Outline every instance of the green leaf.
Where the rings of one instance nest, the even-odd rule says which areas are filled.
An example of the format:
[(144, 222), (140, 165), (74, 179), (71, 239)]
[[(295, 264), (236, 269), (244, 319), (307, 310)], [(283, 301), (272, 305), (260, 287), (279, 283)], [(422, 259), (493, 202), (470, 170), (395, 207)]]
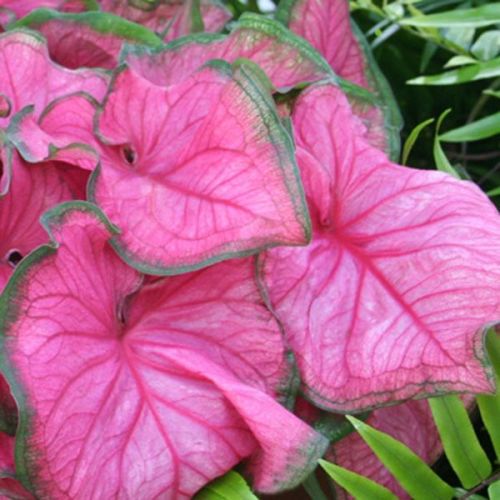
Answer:
[[(486, 336), (486, 345), (488, 353), (496, 374), (496, 383), (497, 389), (496, 394), (491, 396), (485, 395), (477, 395), (477, 401), (482, 420), (488, 432), (497, 457), (497, 462), (500, 462), (500, 392), (499, 388), (500, 384), (500, 338), (492, 328)], [(500, 187), (499, 192), (500, 195)]]
[(313, 471), (302, 483), (302, 487), (305, 489), (311, 500), (328, 500), (324, 493), (314, 472)]
[(480, 37), (474, 43), (471, 48), (471, 53), (477, 58), (484, 61), (491, 59), (497, 56), (500, 52), (500, 30), (490, 30), (480, 35)]
[(348, 418), (364, 440), (406, 491), (416, 500), (430, 500), (443, 500), (452, 498), (454, 492), (453, 488), (446, 483), (424, 462), (412, 451), (402, 443), (382, 432), (375, 429), (353, 417), (347, 416)]
[(386, 488), (371, 480), (363, 476), (324, 460), (318, 460), (321, 466), (331, 478), (355, 498), (358, 500), (397, 500), (396, 496)]
[(488, 491), (488, 495), (490, 500), (500, 500), (500, 480), (497, 480), (489, 486)]
[(474, 122), (447, 132), (439, 136), (439, 140), (446, 142), (470, 142), (488, 138), (500, 133), (500, 112), (499, 112)]
[(469, 56), (459, 55), (455, 56), (454, 56), (449, 60), (448, 60), (444, 67), (448, 68), (467, 65), (472, 64), (477, 64), (478, 62), (477, 60)]
[(423, 129), (427, 127), (430, 124), (434, 122), (434, 118), (431, 118), (424, 121), (419, 124), (412, 130), (407, 139), (403, 147), (402, 158), (402, 164), (406, 165), (409, 156), (411, 151), (419, 136)]
[(492, 197), (500, 196), (500, 187), (498, 187), (494, 189), (487, 192), (487, 196)]
[(465, 488), (472, 488), (488, 477), (491, 472), (491, 465), (477, 438), (468, 415), (467, 411), (458, 396), (450, 395), (428, 400), (439, 432), (446, 456), (461, 482)]
[(445, 72), (440, 74), (427, 76), (421, 76), (407, 81), (408, 84), (419, 85), (453, 85), (472, 81), (500, 76), (500, 58), (496, 58), (491, 60), (461, 67), (457, 69)]
[(401, 24), (406, 25), (422, 27), (482, 27), (495, 24), (500, 23), (500, 2), (496, 2), (491, 4), (469, 9), (458, 9), (425, 16), (418, 16), (405, 19), (400, 21)]
[(491, 89), (487, 89), (482, 92), (485, 94), (500, 99), (500, 91), (496, 91)]
[(439, 132), (442, 122), (447, 115), (451, 112), (451, 109), (446, 109), (440, 116), (437, 123), (436, 128), (433, 150), (434, 159), (438, 170), (445, 172), (459, 179), (460, 179), (460, 175), (458, 173), (448, 160), (443, 150), (442, 150), (439, 138)]
[(209, 484), (195, 496), (195, 500), (232, 500), (236, 499), (241, 500), (258, 500), (258, 498), (253, 494), (245, 480), (237, 472), (231, 471), (219, 478)]

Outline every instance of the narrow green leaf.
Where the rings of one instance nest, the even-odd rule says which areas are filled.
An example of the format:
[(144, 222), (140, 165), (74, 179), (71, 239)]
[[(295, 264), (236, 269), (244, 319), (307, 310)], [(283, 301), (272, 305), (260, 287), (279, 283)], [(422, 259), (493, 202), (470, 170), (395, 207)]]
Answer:
[(419, 124), (412, 130), (407, 139), (403, 147), (402, 158), (402, 164), (406, 165), (408, 159), (411, 151), (419, 136), (423, 129), (427, 127), (430, 124), (434, 122), (434, 118), (431, 118), (424, 121)]
[(328, 500), (324, 493), (314, 472), (313, 471), (302, 483), (302, 485), (311, 499), (312, 500)]
[(487, 89), (482, 92), (485, 94), (500, 99), (500, 91), (496, 91), (491, 89)]
[(495, 451), (497, 459), (500, 463), (500, 392), (497, 390), (496, 394), (492, 396), (478, 395), (476, 398), (482, 420), (486, 428), (487, 429)]
[(476, 486), (491, 473), (491, 465), (477, 438), (465, 407), (458, 396), (453, 395), (429, 399), (430, 407), (441, 438), (445, 453), (451, 465), (465, 488), (470, 488)]
[(408, 84), (421, 85), (453, 85), (472, 81), (500, 76), (500, 58), (497, 58), (487, 61), (460, 67), (460, 68), (445, 72), (440, 74), (427, 76), (421, 76), (407, 81)]
[(495, 2), (488, 5), (484, 5), (476, 8), (468, 9), (458, 9), (430, 15), (413, 17), (402, 20), (399, 22), (404, 25), (423, 27), (482, 27), (495, 24), (500, 23), (500, 2)]
[(245, 480), (237, 472), (231, 471), (219, 478), (209, 484), (195, 496), (195, 500), (232, 500), (236, 499), (241, 500), (258, 500), (258, 498), (253, 494)]
[(427, 500), (431, 498), (435, 500), (443, 500), (452, 498), (454, 492), (453, 488), (446, 483), (424, 462), (412, 451), (402, 443), (388, 435), (375, 429), (353, 417), (346, 416), (364, 440), (406, 491), (416, 500)]
[(439, 136), (439, 140), (446, 142), (470, 142), (488, 138), (500, 133), (500, 112), (493, 114), (474, 122), (447, 132)]
[[(488, 353), (496, 374), (496, 383), (497, 389), (496, 394), (491, 396), (483, 395), (479, 395), (476, 397), (482, 420), (488, 432), (496, 454), (497, 460), (500, 464), (500, 338), (492, 328), (488, 333), (486, 339), (486, 345)], [(500, 187), (498, 191), (500, 195)]]
[(500, 500), (500, 480), (497, 480), (489, 486), (488, 491), (488, 495), (490, 500)]
[(447, 115), (451, 112), (451, 109), (446, 109), (440, 116), (437, 123), (436, 128), (433, 150), (433, 154), (436, 166), (438, 170), (448, 173), (459, 179), (460, 179), (460, 176), (453, 166), (450, 163), (441, 147), (439, 136), (439, 132), (442, 122)]
[(466, 50), (470, 48), (472, 44), (476, 30), (473, 28), (468, 28), (452, 26), (442, 31), (442, 35), (445, 39), (458, 46)]
[(371, 480), (363, 476), (324, 460), (318, 460), (321, 466), (331, 478), (355, 498), (358, 500), (397, 500), (396, 496), (386, 488)]
[(481, 34), (471, 47), (471, 53), (476, 57), (481, 60), (485, 61), (493, 58), (497, 56), (500, 52), (500, 30), (491, 30)]
[(449, 60), (448, 60), (444, 67), (447, 68), (462, 66), (472, 64), (477, 64), (478, 62), (477, 60), (469, 56), (459, 55), (455, 56), (454, 56)]
[(490, 197), (495, 197), (500, 195), (500, 187), (496, 188), (487, 192), (486, 194)]

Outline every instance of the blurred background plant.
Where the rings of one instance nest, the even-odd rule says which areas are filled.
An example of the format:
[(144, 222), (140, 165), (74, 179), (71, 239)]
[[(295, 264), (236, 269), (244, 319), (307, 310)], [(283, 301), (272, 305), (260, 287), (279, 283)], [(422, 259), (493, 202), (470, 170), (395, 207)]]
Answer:
[(436, 167), (445, 170), (455, 170), (460, 177), (471, 179), (483, 189), (499, 207), (500, 200), (500, 3), (483, 0), (468, 1), (452, 0), (398, 0), (394, 1), (350, 0), (352, 14), (362, 28), (385, 75), (391, 84), (404, 118), (402, 163), (422, 168)]

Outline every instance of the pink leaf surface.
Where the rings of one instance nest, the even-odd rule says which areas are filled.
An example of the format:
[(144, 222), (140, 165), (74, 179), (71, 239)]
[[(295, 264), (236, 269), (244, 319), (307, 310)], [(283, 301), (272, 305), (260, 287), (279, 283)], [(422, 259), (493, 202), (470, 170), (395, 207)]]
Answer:
[(19, 260), (36, 248), (47, 241), (46, 233), (38, 221), (42, 214), (48, 209), (64, 201), (68, 201), (83, 196), (87, 175), (82, 174), (69, 166), (55, 162), (48, 162), (35, 165), (28, 165), (19, 157), (17, 153), (13, 151), (13, 177), (10, 189), (6, 195), (0, 199), (0, 233), (2, 237), (0, 241), (0, 292), (2, 291)]
[[(188, 34), (192, 32), (192, 11), (194, 2), (190, 0), (172, 0), (160, 2), (153, 6), (147, 5), (143, 8), (125, 0), (101, 0), (101, 6), (102, 10), (115, 14), (147, 27), (157, 33), (165, 34), (165, 40), (169, 41)], [(210, 32), (220, 31), (231, 17), (231, 12), (220, 3), (208, 0), (201, 0), (200, 9), (205, 31)]]
[(323, 55), (330, 65), (338, 75), (356, 84), (366, 88), (371, 88), (370, 82), (367, 77), (367, 66), (363, 52), (352, 30), (349, 12), (349, 4), (347, 0), (290, 0), (283, 3), (281, 12), (278, 14), (291, 30), (304, 38)]
[(0, 432), (0, 499), (19, 500), (32, 500), (33, 496), (28, 492), (24, 488), (16, 478), (15, 473), (14, 458), (15, 438), (8, 435), (3, 432)]
[(56, 62), (68, 68), (75, 69), (81, 67), (97, 67), (111, 69), (116, 67), (120, 51), (124, 43), (137, 43), (149, 46), (162, 46), (161, 39), (145, 28), (108, 13), (98, 12), (88, 12), (81, 14), (67, 14), (49, 10), (39, 10), (17, 22), (16, 27), (26, 27), (37, 30), (46, 38), (51, 58)]
[(248, 456), (255, 487), (268, 493), (295, 484), (309, 473), (328, 442), (278, 404), (272, 397), (284, 381), (287, 368), (279, 329), (270, 312), (261, 303), (249, 259), (222, 264), (193, 274), (156, 281), (141, 288), (142, 276), (120, 260), (109, 245), (110, 227), (89, 203), (70, 204), (55, 209), (46, 221), (57, 244), (37, 250), (20, 265), (0, 304), (10, 312), (4, 317), (5, 349), (17, 379), (11, 381), (21, 408), (17, 456), (29, 476), (23, 478), (37, 496), (56, 498), (156, 498), (187, 498), (213, 478), (219, 476)]
[(500, 221), (496, 209), (474, 185), (439, 172), (421, 171), (395, 165), (363, 139), (362, 126), (352, 114), (346, 99), (336, 86), (325, 84), (311, 87), (298, 99), (293, 115), (298, 158), (313, 223), (313, 242), (308, 247), (299, 249), (281, 248), (267, 252), (261, 264), (271, 303), (283, 322), (301, 372), (306, 396), (320, 407), (341, 411), (347, 411), (440, 391), (486, 392), (493, 389), (483, 344), (483, 328), (500, 319)]
[[(29, 104), (35, 107), (35, 116), (42, 112), (48, 103), (58, 97), (79, 91), (85, 91), (97, 99), (101, 99), (105, 94), (108, 79), (105, 74), (92, 70), (85, 69), (74, 71), (61, 67), (52, 62), (49, 58), (46, 43), (42, 38), (34, 34), (23, 31), (11, 31), (0, 36), (0, 92), (11, 102), (11, 114), (16, 113)], [(0, 126), (6, 126), (9, 119), (5, 117), (0, 117)]]
[(94, 170), (98, 162), (98, 155), (94, 146), (96, 140), (93, 136), (92, 129), (92, 119), (96, 104), (94, 100), (86, 94), (77, 93), (54, 101), (45, 109), (37, 121), (33, 114), (33, 107), (27, 107), (16, 115), (12, 120), (7, 130), (7, 136), (25, 160), (32, 163), (55, 161), (75, 166), (88, 171)]
[[(432, 464), (438, 457), (442, 451), (442, 447), (436, 427), (427, 401), (422, 400), (418, 401), (411, 401), (398, 405), (373, 411), (366, 423), (386, 433), (405, 444), (427, 463)], [(410, 497), (357, 433), (354, 432), (333, 446), (325, 457), (341, 466), (365, 476), (390, 489), (401, 499), (409, 499)]]
[(279, 244), (298, 245), (308, 241), (309, 220), (294, 160), (290, 139), (275, 112), (268, 90), (261, 81), (256, 69), (246, 64), (234, 69), (221, 61), (204, 68), (181, 84), (165, 88), (155, 86), (126, 68), (118, 72), (98, 120), (99, 135), (107, 145), (101, 148), (102, 169), (95, 171), (88, 194), (122, 231), (114, 239), (115, 248), (133, 267), (151, 274), (175, 274), (202, 267), (227, 258), (254, 253), (263, 248)]
[[(374, 92), (381, 101), (376, 105), (365, 103), (360, 99), (353, 111), (363, 120), (366, 127), (366, 137), (369, 142), (380, 149), (393, 152), (396, 158), (399, 151), (399, 143), (398, 139), (401, 119), (391, 90), (372, 56), (368, 47), (364, 47), (356, 34), (357, 29), (351, 25), (349, 13), (349, 4), (347, 0), (287, 0), (281, 3), (277, 16), (294, 32), (306, 39), (328, 62), (336, 74), (349, 81)], [(356, 100), (353, 95), (351, 104)]]
[(130, 48), (126, 57), (129, 65), (137, 72), (150, 81), (159, 85), (169, 85), (187, 78), (200, 66), (212, 59), (223, 59), (231, 63), (240, 58), (250, 59), (261, 67), (277, 89), (286, 91), (301, 83), (316, 81), (332, 76), (329, 66), (309, 45), (276, 22), (261, 16), (245, 13), (240, 18), (229, 36), (205, 35), (197, 35), (174, 42), (161, 49), (152, 49)]
[(0, 7), (6, 8), (10, 10), (15, 13), (18, 18), (22, 17), (26, 15), (32, 11), (39, 8), (56, 8), (63, 2), (60, 0), (0, 0)]

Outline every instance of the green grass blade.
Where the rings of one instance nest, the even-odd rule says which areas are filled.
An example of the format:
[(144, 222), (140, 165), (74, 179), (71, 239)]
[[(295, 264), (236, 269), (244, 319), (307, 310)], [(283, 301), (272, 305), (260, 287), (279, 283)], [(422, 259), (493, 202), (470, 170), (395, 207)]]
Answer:
[(401, 24), (420, 27), (482, 27), (500, 23), (500, 2), (496, 2), (488, 5), (484, 5), (476, 8), (466, 9), (458, 9), (441, 13), (423, 16), (416, 16), (399, 21)]
[(441, 438), (445, 453), (453, 469), (465, 488), (472, 488), (488, 477), (492, 469), (491, 465), (477, 438), (465, 407), (458, 396), (453, 395), (429, 399), (430, 407)]
[(446, 142), (470, 142), (488, 138), (500, 133), (500, 112), (498, 112), (466, 125), (447, 132), (439, 136), (439, 140)]
[(355, 498), (358, 500), (397, 500), (396, 496), (386, 488), (371, 480), (363, 476), (336, 465), (324, 460), (319, 461), (321, 466), (331, 478)]
[[(497, 390), (496, 394), (491, 396), (483, 395), (479, 395), (476, 397), (482, 420), (488, 432), (496, 454), (497, 460), (500, 464), (500, 392), (499, 388), (500, 384), (500, 339), (494, 330), (490, 330), (486, 338), (486, 344), (488, 352), (496, 374), (496, 380)], [(500, 187), (499, 192), (500, 195)]]
[(460, 179), (460, 175), (458, 173), (448, 160), (442, 148), (440, 143), (439, 132), (441, 125), (444, 119), (451, 111), (451, 109), (447, 109), (442, 113), (438, 119), (436, 127), (433, 149), (433, 154), (436, 166), (438, 170), (445, 172), (459, 179)]
[(236, 499), (241, 500), (258, 500), (258, 498), (253, 494), (245, 480), (237, 472), (231, 471), (219, 478), (209, 484), (195, 496), (195, 500), (232, 500)]
[(408, 84), (419, 85), (453, 85), (487, 78), (491, 78), (500, 76), (500, 58), (496, 58), (491, 60), (461, 67), (457, 69), (445, 72), (440, 74), (427, 76), (421, 76), (407, 81)]
[(443, 500), (453, 498), (454, 489), (446, 483), (424, 462), (412, 451), (402, 443), (388, 435), (375, 429), (353, 417), (346, 416), (364, 440), (406, 491), (416, 500), (427, 500), (431, 498), (435, 500)]
[(424, 121), (419, 124), (412, 130), (407, 139), (403, 147), (402, 158), (402, 164), (406, 165), (407, 161), (412, 149), (418, 138), (423, 129), (430, 124), (434, 122), (434, 118), (431, 118)]

